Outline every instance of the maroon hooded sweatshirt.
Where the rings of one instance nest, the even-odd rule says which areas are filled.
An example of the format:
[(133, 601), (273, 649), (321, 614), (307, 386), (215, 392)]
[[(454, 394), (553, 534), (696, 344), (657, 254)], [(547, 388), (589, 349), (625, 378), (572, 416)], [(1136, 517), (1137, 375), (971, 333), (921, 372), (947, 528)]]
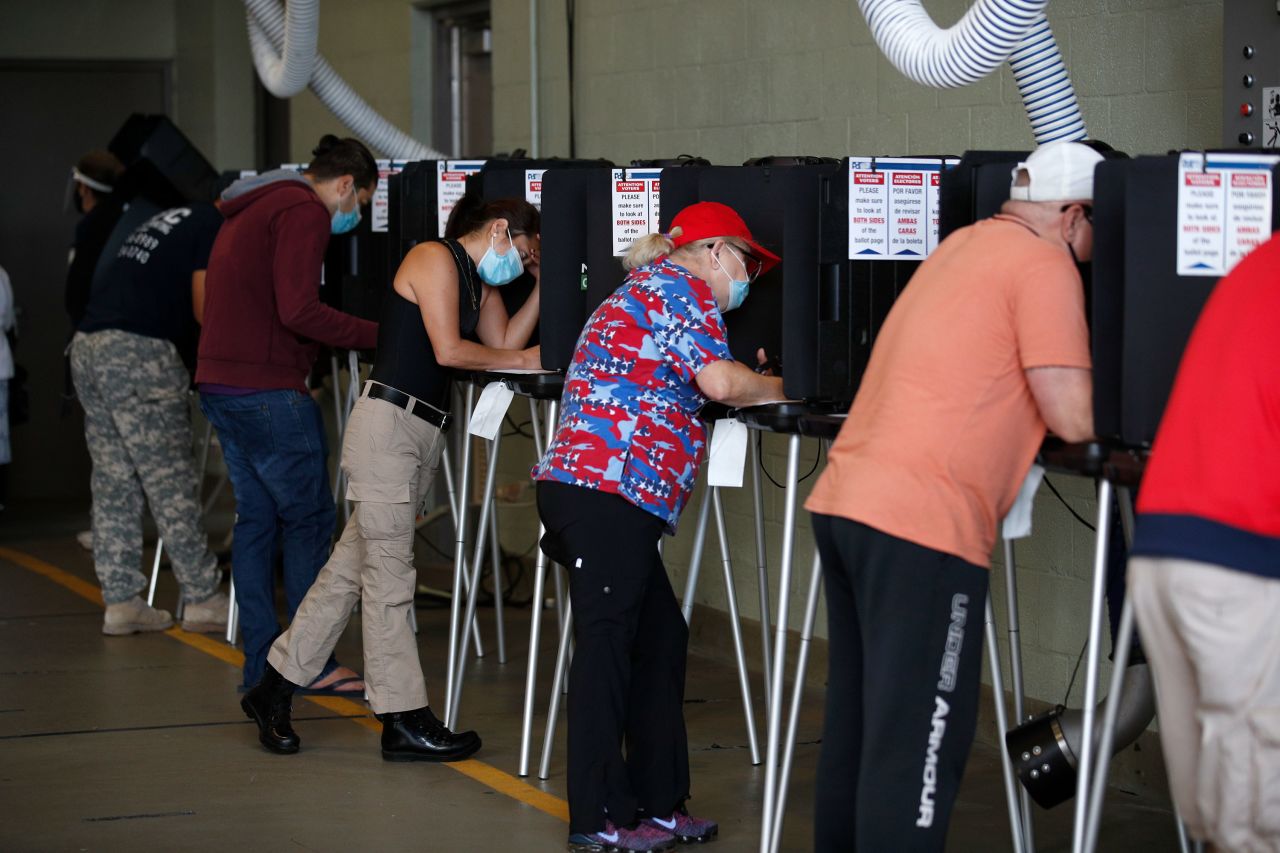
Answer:
[(305, 178), (292, 172), (277, 170), (236, 182), (224, 193), (221, 211), (226, 219), (213, 246), (206, 274), (206, 297), (195, 382), (267, 390), (284, 388), (306, 392), (306, 379), (321, 344), (348, 349), (372, 349), (376, 346), (377, 324), (338, 311), (319, 302), (321, 266), (330, 235), (330, 213)]

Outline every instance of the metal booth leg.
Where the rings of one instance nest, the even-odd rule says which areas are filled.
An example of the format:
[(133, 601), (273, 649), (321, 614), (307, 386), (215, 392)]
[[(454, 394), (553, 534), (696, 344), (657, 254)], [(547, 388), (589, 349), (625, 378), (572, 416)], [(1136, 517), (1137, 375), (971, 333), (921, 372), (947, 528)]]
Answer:
[[(534, 587), (531, 602), (530, 636), (528, 650), (527, 667), (521, 730), (521, 740), (518, 775), (522, 777), (528, 777), (534, 706), (536, 694), (536, 681), (548, 559), (539, 547), (536, 551), (534, 578)], [(546, 451), (543, 436), (549, 441), (554, 431), (558, 415), (558, 401), (547, 401), (546, 430), (538, 430), (534, 403), (531, 398), (530, 402), (535, 428), (535, 442), (541, 454)], [(540, 520), (538, 531), (539, 541), (546, 531)]]
[(565, 620), (559, 643), (545, 727), (543, 746), (538, 776), (543, 780), (548, 779), (554, 735), (557, 724), (562, 688), (567, 682), (567, 672), (572, 642), (572, 612), (571, 604), (566, 609)]
[(1019, 807), (1018, 786), (1014, 773), (1011, 759), (1003, 744), (1004, 735), (1009, 729), (1004, 693), (997, 633), (992, 603), (989, 593), (985, 601), (985, 631), (989, 662), (992, 676), (992, 687), (998, 733), (1000, 741), (998, 750), (1001, 760), (1002, 774), (1014, 853), (1027, 853)]
[[(441, 467), (444, 473), (451, 517), (455, 528), (455, 542), (460, 529), (458, 512), (459, 500), (455, 485), (451, 456), (447, 444), (442, 452)], [(483, 646), (478, 626), (473, 623), (470, 628), (471, 641), (475, 648), (477, 657), (483, 657)], [(464, 554), (463, 569), (464, 593), (470, 590), (470, 570)]]
[[(1014, 712), (1014, 728), (1025, 722), (1025, 689), (1021, 651), (1019, 605), (1017, 593), (1016, 563), (1013, 540), (1003, 539), (1004, 553), (1010, 667)], [(1028, 850), (1035, 850), (1030, 794), (1024, 786), (1018, 785), (1019, 801), (1025, 845)], [(997, 745), (1003, 749), (1003, 733)]]
[(228, 600), (229, 598), (226, 638), (226, 642), (230, 645), (235, 645), (235, 639), (238, 626), (238, 609), (236, 601), (234, 577), (229, 580)]
[(773, 820), (776, 810), (784, 667), (793, 551), (795, 532), (799, 454), (801, 437), (797, 434), (788, 436), (788, 452), (784, 525), (779, 577), (778, 611), (775, 633), (771, 689), (769, 695), (764, 799), (759, 853), (769, 853), (773, 835)]
[(776, 811), (773, 819), (770, 849), (774, 853), (779, 850), (797, 734), (798, 724), (809, 654), (822, 583), (822, 571), (820, 557), (815, 548), (812, 564), (810, 582), (791, 701), (790, 714), (784, 746), (782, 764), (778, 786)]
[[(467, 598), (467, 606), (463, 624), (470, 627), (476, 619), (476, 613), (481, 585), (481, 572), (487, 540), (487, 533), (495, 489), (502, 433), (500, 428), (489, 445), (488, 467), (477, 528), (476, 542), (471, 567), (471, 583)], [(452, 694), (453, 703), (446, 724), (450, 729), (456, 726), (467, 660), (465, 645), (459, 652), (455, 667), (455, 682)]]
[(686, 624), (690, 623), (692, 610), (694, 603), (694, 595), (699, 577), (707, 527), (712, 502), (711, 495), (712, 488), (709, 484), (704, 492), (694, 536), (682, 605), (682, 611)]
[(718, 487), (710, 487), (710, 496), (715, 516), (717, 533), (719, 538), (727, 601), (739, 681), (752, 765), (760, 765), (760, 754), (751, 695), (751, 688), (737, 602), (736, 586), (734, 581), (730, 546), (726, 529), (720, 491)]
[(769, 581), (767, 571), (762, 485), (762, 473), (759, 457), (759, 450), (756, 442), (748, 439), (752, 471), (753, 503), (755, 522), (755, 542), (761, 638), (761, 648), (765, 703), (767, 708), (770, 704), (772, 681), (771, 682), (770, 609)]
[(147, 599), (148, 606), (154, 606), (154, 601), (160, 568), (163, 549), (163, 538), (159, 538), (157, 542), (153, 563)]
[(494, 590), (494, 612), (495, 616), (499, 663), (504, 665), (507, 661), (505, 639), (505, 625), (504, 602), (505, 589), (497, 520), (496, 497), (492, 502), (489, 521), (490, 559)]
[(1117, 718), (1122, 699), (1123, 684), (1127, 668), (1126, 664), (1132, 644), (1135, 617), (1131, 597), (1126, 596), (1113, 652), (1113, 670), (1107, 696), (1107, 704), (1104, 714), (1101, 733), (1098, 739), (1097, 767), (1090, 787), (1086, 828), (1085, 851), (1093, 851), (1096, 846), (1104, 800), (1109, 763), (1113, 746)]
[(475, 393), (474, 384), (466, 383), (461, 427), (463, 447), (461, 467), (458, 485), (458, 501), (456, 519), (454, 573), (452, 590), (445, 702), (446, 718), (453, 706), (453, 693), (455, 681), (455, 667), (459, 657), (458, 646), (464, 645), (463, 636), (462, 610), (466, 572), (466, 525), (468, 509), (467, 490), (470, 475), (471, 453), (472, 444), (468, 430)]
[(1078, 780), (1074, 806), (1072, 853), (1084, 853), (1089, 793), (1095, 761), (1096, 719), (1097, 692), (1103, 632), (1107, 545), (1111, 519), (1112, 483), (1103, 478), (1099, 483), (1093, 584), (1091, 594), (1087, 658)]

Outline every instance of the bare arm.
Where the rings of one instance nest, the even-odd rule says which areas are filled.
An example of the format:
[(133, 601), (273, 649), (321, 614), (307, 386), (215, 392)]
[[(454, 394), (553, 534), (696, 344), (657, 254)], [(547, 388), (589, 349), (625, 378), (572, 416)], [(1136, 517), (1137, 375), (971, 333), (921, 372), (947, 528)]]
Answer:
[(1049, 430), (1067, 442), (1080, 442), (1089, 440), (1095, 436), (1092, 405), (1092, 375), (1090, 370), (1070, 367), (1036, 367), (1024, 371), (1038, 409)]
[(192, 275), (192, 309), (193, 315), (197, 324), (203, 325), (204, 302), (205, 296), (205, 270), (196, 270)]
[(499, 349), (519, 349), (526, 345), (539, 321), (540, 301), (540, 269), (539, 244), (535, 237), (533, 249), (525, 263), (526, 270), (533, 275), (535, 284), (527, 299), (515, 315), (508, 316), (504, 302), (494, 288), (484, 284), (485, 296), (477, 328), (477, 334), (484, 345)]
[[(448, 249), (437, 243), (427, 243), (414, 248), (405, 258), (398, 271), (393, 285), (397, 293), (418, 305), (437, 361), (443, 366), (467, 370), (480, 370), (510, 368), (536, 369), (541, 365), (539, 348), (519, 349), (504, 349), (464, 340), (459, 332), (459, 285), (456, 265)], [(501, 307), (501, 300), (494, 293), (489, 301), (496, 301)]]
[(720, 360), (707, 365), (696, 375), (696, 381), (701, 391), (712, 400), (733, 407), (745, 407), (784, 399), (783, 380), (779, 377), (761, 375), (739, 362), (731, 360)]

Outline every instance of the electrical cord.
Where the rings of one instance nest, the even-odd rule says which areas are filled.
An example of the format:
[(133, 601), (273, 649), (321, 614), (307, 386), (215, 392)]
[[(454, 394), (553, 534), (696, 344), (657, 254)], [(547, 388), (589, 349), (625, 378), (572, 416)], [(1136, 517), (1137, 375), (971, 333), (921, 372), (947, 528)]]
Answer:
[(1078, 513), (1070, 505), (1049, 479), (1045, 475), (1043, 482), (1074, 518), (1087, 528), (1092, 531), (1096, 532), (1096, 527)]
[[(757, 454), (758, 466), (760, 470), (769, 481), (776, 487), (785, 490), (787, 487), (775, 480), (767, 470), (764, 465), (762, 444), (763, 432), (757, 432), (756, 438), (757, 442)], [(802, 483), (815, 473), (821, 460), (823, 451), (821, 442), (819, 442), (817, 452), (813, 464), (808, 472), (797, 480), (797, 484)]]

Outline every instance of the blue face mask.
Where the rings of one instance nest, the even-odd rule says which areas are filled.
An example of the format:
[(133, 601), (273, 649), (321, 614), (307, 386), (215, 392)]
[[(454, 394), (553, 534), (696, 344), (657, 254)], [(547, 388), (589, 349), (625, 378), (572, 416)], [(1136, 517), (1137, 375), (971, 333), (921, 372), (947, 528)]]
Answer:
[(356, 201), (354, 208), (349, 211), (343, 211), (340, 204), (338, 209), (334, 213), (331, 219), (331, 233), (337, 235), (352, 231), (361, 220), (360, 206), (353, 186), (353, 196)]
[[(721, 263), (721, 267), (729, 281), (730, 290), (728, 303), (724, 311), (731, 311), (741, 307), (748, 295), (750, 283), (748, 279), (734, 279)], [(738, 261), (744, 272), (746, 272), (745, 262), (731, 249), (726, 245), (725, 249)]]
[[(495, 251), (493, 243), (495, 238), (491, 236), (491, 245), (477, 266), (477, 271), (482, 281), (493, 286), (500, 286), (510, 283), (520, 276), (524, 270), (523, 264), (519, 252), (512, 242), (506, 254), (499, 254)], [(508, 229), (508, 238), (511, 242), (511, 235)]]

